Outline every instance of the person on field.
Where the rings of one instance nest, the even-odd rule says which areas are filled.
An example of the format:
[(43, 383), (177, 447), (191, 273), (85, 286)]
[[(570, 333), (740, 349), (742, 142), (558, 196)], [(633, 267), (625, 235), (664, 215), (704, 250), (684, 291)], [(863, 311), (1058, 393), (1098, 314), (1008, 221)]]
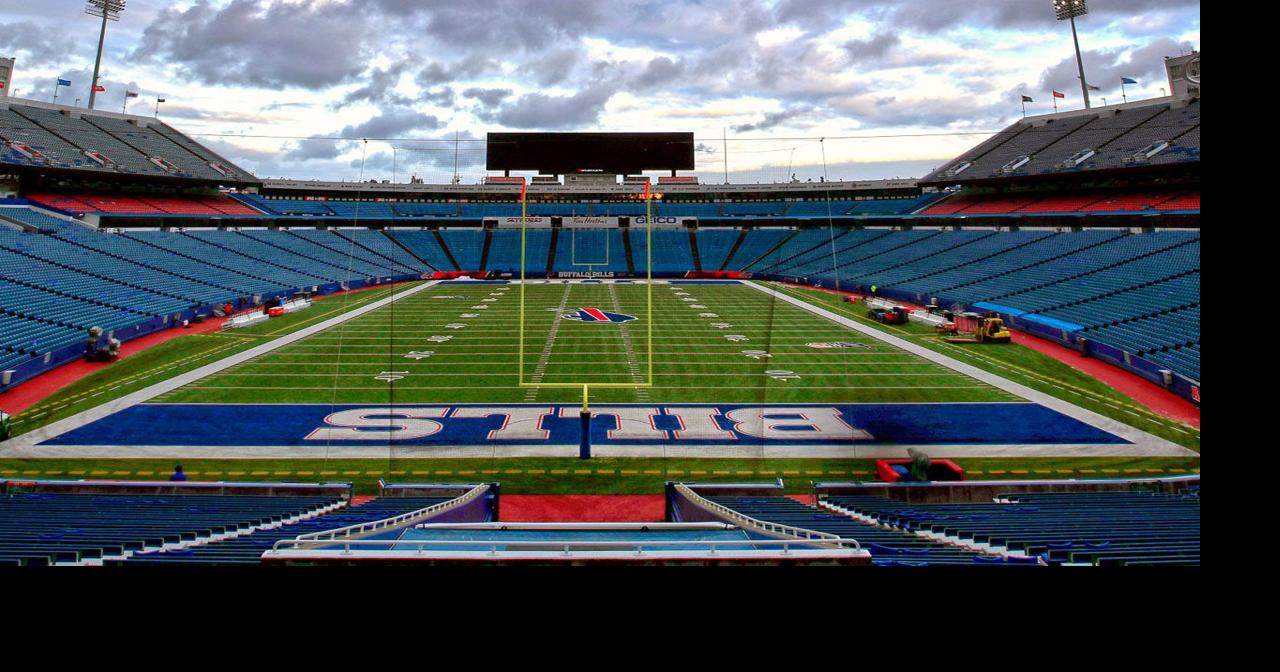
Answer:
[(172, 481), (187, 481), (188, 479), (183, 469), (182, 465), (175, 465), (173, 474), (170, 475), (169, 480)]

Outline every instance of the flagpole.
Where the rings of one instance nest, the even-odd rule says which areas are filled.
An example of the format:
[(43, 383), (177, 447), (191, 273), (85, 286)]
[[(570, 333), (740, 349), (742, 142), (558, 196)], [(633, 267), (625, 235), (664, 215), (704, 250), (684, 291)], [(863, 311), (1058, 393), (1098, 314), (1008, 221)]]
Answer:
[(1022, 111), (1022, 118), (1024, 118), (1025, 120), (1026, 114), (1026, 103), (1025, 98), (1023, 98), (1021, 103)]
[(55, 78), (55, 87), (54, 89), (52, 103), (56, 105), (56, 101), (58, 96), (60, 86), (59, 83), (59, 78)]
[(1124, 79), (1122, 78), (1121, 82), (1122, 86), (1122, 97), (1124, 102), (1127, 103), (1127, 94), (1126, 92)]

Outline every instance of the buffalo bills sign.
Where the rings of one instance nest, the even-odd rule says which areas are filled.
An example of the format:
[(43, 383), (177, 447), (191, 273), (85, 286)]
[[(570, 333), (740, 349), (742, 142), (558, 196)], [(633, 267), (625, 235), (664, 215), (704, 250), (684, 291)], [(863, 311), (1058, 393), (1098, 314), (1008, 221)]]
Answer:
[[(152, 404), (135, 406), (44, 442), (45, 446), (172, 446), (190, 448), (193, 443), (212, 448), (288, 446), (323, 453), (340, 444), (384, 448), (389, 444), (442, 448), (465, 446), (578, 446), (581, 426), (578, 406), (547, 404), (469, 405), (287, 405)], [(785, 404), (753, 405), (725, 404), (623, 404), (594, 406), (591, 433), (592, 444), (636, 447), (656, 444), (687, 447), (750, 445), (818, 446), (827, 445), (928, 445), (999, 444), (1021, 446), (1040, 444), (1124, 444), (1124, 439), (1033, 403), (965, 403), (961, 404)]]
[(582, 308), (572, 313), (563, 314), (562, 318), (567, 319), (591, 323), (623, 323), (632, 321), (637, 319), (637, 317), (619, 313), (605, 311), (594, 308)]

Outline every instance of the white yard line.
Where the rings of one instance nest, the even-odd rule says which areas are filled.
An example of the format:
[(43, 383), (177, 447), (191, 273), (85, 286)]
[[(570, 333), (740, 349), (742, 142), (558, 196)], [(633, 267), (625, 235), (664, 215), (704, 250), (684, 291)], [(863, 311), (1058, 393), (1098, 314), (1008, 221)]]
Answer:
[(34, 445), (50, 439), (187, 385), (346, 322), (435, 286), (440, 281), (430, 281), (289, 334), (204, 366), (163, 381), (6, 441), (0, 443), (0, 455), (8, 457), (25, 457)]
[[(879, 330), (753, 281), (744, 285), (831, 321), (968, 376), (1019, 397), (1046, 407), (1134, 443), (1127, 455), (1169, 455), (1199, 457), (1195, 452), (1121, 422), (960, 361), (907, 340)], [(930, 449), (930, 454), (942, 455), (935, 449)], [(1109, 454), (1100, 451), (1098, 455)]]

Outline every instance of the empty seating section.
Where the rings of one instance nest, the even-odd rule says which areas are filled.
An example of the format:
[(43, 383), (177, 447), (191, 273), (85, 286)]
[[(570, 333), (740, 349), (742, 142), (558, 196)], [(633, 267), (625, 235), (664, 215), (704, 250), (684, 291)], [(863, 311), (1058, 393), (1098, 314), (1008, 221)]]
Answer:
[(391, 229), (386, 232), (415, 255), (435, 270), (442, 271), (454, 271), (458, 270), (450, 260), (448, 255), (441, 247), (435, 233), (427, 230)]
[[(1162, 103), (1044, 119), (1031, 119), (1018, 122), (924, 178), (921, 183), (950, 185), (1001, 176), (1023, 176), (1119, 169), (1136, 165), (1151, 165), (1200, 161), (1200, 102), (1195, 100), (1185, 105)], [(1149, 157), (1144, 155), (1163, 144), (1169, 145)]]
[[(653, 273), (681, 274), (694, 269), (694, 263), (687, 230), (653, 229), (652, 234), (652, 269)], [(634, 267), (637, 274), (644, 274), (649, 263), (646, 257), (648, 238), (647, 229), (633, 227), (630, 231), (631, 245)]]
[(574, 229), (561, 229), (558, 236), (554, 262), (553, 272), (628, 272), (626, 252), (621, 229)]
[(182, 215), (205, 216), (219, 216), (228, 215), (262, 217), (262, 213), (246, 206), (227, 196), (222, 195), (182, 196), (112, 195), (31, 193), (26, 196), (29, 200), (62, 210), (75, 213), (101, 213), (144, 216)]
[(317, 284), (321, 279), (287, 267), (270, 264), (187, 234), (154, 230), (138, 230), (125, 233), (121, 235), (149, 246), (171, 252), (181, 257), (194, 260), (251, 278), (257, 283), (255, 293), (267, 292), (285, 288), (290, 289), (308, 288)]
[[(335, 262), (346, 263), (347, 256), (351, 258), (352, 267), (367, 270), (377, 270), (381, 274), (403, 275), (419, 272), (412, 268), (403, 266), (368, 250), (348, 238), (342, 237), (329, 230), (306, 228), (291, 228), (286, 232), (319, 247), (319, 257), (331, 263)], [(309, 253), (310, 249), (298, 249), (299, 253)]]
[(1028, 312), (1037, 312), (1094, 299), (1132, 288), (1196, 270), (1199, 264), (1199, 244), (1196, 240), (1189, 243), (1157, 251), (1145, 252), (1116, 264), (1077, 275), (1068, 279), (1061, 276), (1042, 276), (1043, 269), (1031, 269), (1031, 273), (1049, 280), (1047, 284), (1022, 292), (995, 297), (992, 301)]
[(482, 270), (481, 265), (485, 236), (485, 231), (474, 229), (441, 229), (441, 235), (461, 270), (475, 271)]
[[(1018, 175), (1029, 175), (1066, 170), (1085, 170), (1098, 167), (1096, 163), (1097, 154), (1113, 141), (1162, 112), (1166, 106), (1159, 105), (1125, 110), (1099, 115), (1074, 132), (1036, 154), (1031, 161), (1011, 174)], [(1095, 151), (1094, 156), (1077, 165), (1068, 167), (1060, 165), (1085, 150)]]
[(1199, 192), (1134, 192), (1106, 193), (1100, 192), (1080, 195), (1055, 195), (1045, 196), (1033, 194), (1013, 195), (994, 195), (956, 194), (930, 207), (923, 214), (932, 215), (1024, 214), (1047, 213), (1089, 213), (1199, 210)]
[(312, 515), (337, 503), (337, 497), (151, 494), (142, 495), (92, 494), (19, 494), (0, 496), (0, 564), (47, 565), (58, 563), (100, 563), (106, 558), (118, 558), (167, 548), (179, 553), (179, 548), (228, 535), (243, 534), (260, 527), (275, 526), (298, 517)]
[(256, 182), (257, 178), (188, 136), (161, 122), (152, 121), (148, 127), (159, 135), (167, 138), (177, 145), (184, 148), (207, 164), (216, 163), (230, 172), (229, 178), (247, 182)]
[(973, 161), (973, 165), (964, 172), (963, 176), (970, 179), (982, 177), (989, 178), (1004, 175), (1002, 169), (1011, 162), (1015, 162), (1021, 158), (1037, 155), (1040, 151), (1079, 129), (1089, 122), (1090, 117), (1082, 117), (1052, 119), (1044, 123), (1026, 124), (1025, 128), (990, 153)]
[[(485, 271), (519, 274), (522, 267), (521, 260), (521, 231), (516, 229), (497, 229), (492, 232), (489, 254)], [(546, 265), (550, 250), (551, 236), (551, 229), (528, 229), (526, 233), (525, 267), (530, 274), (546, 272)]]
[(771, 272), (773, 268), (792, 258), (809, 251), (823, 242), (830, 239), (829, 229), (820, 228), (798, 230), (790, 229), (756, 229), (750, 230), (731, 261), (731, 266), (755, 272)]
[[(81, 150), (16, 112), (14, 106), (9, 109), (0, 109), (0, 140), (5, 141), (3, 145), (4, 151), (0, 158), (6, 163), (22, 165), (40, 166), (109, 172), (115, 172), (110, 168), (104, 167), (85, 156)], [(39, 157), (31, 158), (25, 156), (16, 149), (11, 147), (9, 143), (25, 145), (39, 153)]]
[(837, 230), (834, 240), (829, 235), (812, 249), (791, 257), (766, 272), (802, 277), (816, 276), (835, 277), (836, 260), (839, 254), (871, 241), (890, 234), (889, 230), (864, 229), (847, 231)]
[[(862, 283), (873, 281), (881, 285), (904, 289), (913, 289), (921, 279), (948, 270), (975, 265), (984, 266), (987, 259), (1037, 242), (1053, 235), (1050, 231), (1025, 230), (998, 233), (960, 241), (950, 238), (951, 231), (928, 242), (938, 244), (959, 243), (941, 252), (925, 249), (925, 255), (888, 269), (861, 275), (850, 273), (850, 279)], [(879, 261), (893, 255), (885, 255), (869, 261)]]
[(1037, 558), (1046, 564), (1099, 565), (1200, 565), (1200, 502), (1198, 489), (1178, 494), (1142, 492), (1030, 493), (998, 495), (994, 503), (931, 504), (907, 503), (876, 496), (838, 496), (825, 500), (838, 508), (904, 532), (1011, 557)]
[(1172, 145), (1149, 159), (1137, 161), (1135, 165), (1153, 164), (1199, 160), (1199, 132), (1189, 133), (1194, 129), (1198, 129), (1200, 121), (1200, 102), (1196, 101), (1184, 107), (1165, 110), (1154, 116), (1146, 123), (1125, 134), (1103, 149), (1094, 159), (1100, 167), (1119, 167), (1125, 165), (1124, 160), (1155, 144), (1168, 142)]
[(1105, 343), (1169, 367), (1199, 381), (1200, 306), (1199, 305), (1083, 330), (1079, 335)]
[(697, 230), (696, 235), (698, 249), (703, 271), (709, 271), (726, 270), (725, 265), (727, 258), (742, 234), (742, 229), (707, 228)]
[(317, 263), (311, 259), (305, 258), (272, 245), (265, 244), (251, 237), (238, 232), (218, 230), (189, 230), (180, 233), (210, 247), (219, 248), (225, 252), (231, 252), (246, 259), (240, 263), (249, 263), (256, 273), (259, 269), (258, 264), (265, 263), (289, 271), (288, 277), (302, 282), (297, 287), (305, 287), (350, 279), (346, 269)]
[(12, 108), (15, 112), (63, 138), (76, 147), (97, 152), (116, 165), (117, 170), (131, 174), (155, 176), (163, 176), (169, 174), (163, 168), (152, 163), (136, 150), (98, 128), (82, 118), (75, 118), (55, 110), (25, 106)]
[[(121, 118), (77, 110), (55, 109), (10, 103), (8, 109), (0, 110), (0, 140), (25, 144), (39, 152), (42, 158), (30, 158), (4, 143), (0, 162), (77, 169), (104, 173), (149, 176), (181, 176), (215, 181), (256, 182), (253, 176), (168, 126), (153, 120), (146, 120), (136, 123)], [(170, 163), (177, 170), (173, 171), (149, 159), (159, 157)], [(101, 164), (85, 153), (93, 151), (106, 160)], [(227, 173), (211, 168), (211, 163), (218, 163)]]
[(0, 216), (11, 212), (20, 213), (9, 215), (48, 231), (56, 233), (58, 237), (114, 256), (169, 273), (191, 282), (210, 285), (229, 290), (239, 295), (248, 295), (268, 289), (286, 289), (287, 285), (264, 287), (262, 281), (232, 269), (223, 268), (203, 260), (187, 258), (175, 253), (144, 244), (126, 236), (107, 233), (78, 224), (26, 209), (0, 209)]
[(351, 241), (378, 255), (395, 263), (411, 272), (420, 274), (430, 270), (426, 265), (388, 237), (385, 232), (362, 228), (333, 229), (336, 235)]
[(873, 566), (913, 566), (969, 564), (975, 563), (976, 553), (929, 540), (900, 530), (868, 524), (847, 516), (822, 510), (785, 497), (712, 497), (708, 500), (758, 520), (856, 539), (864, 549), (871, 553)]
[(971, 303), (989, 298), (992, 287), (998, 287), (1003, 279), (1015, 273), (1092, 246), (1122, 237), (1126, 234), (1118, 230), (1087, 230), (1078, 232), (1056, 233), (1042, 237), (1026, 245), (1009, 249), (986, 258), (980, 263), (973, 263), (942, 270), (900, 284), (898, 288), (923, 294), (930, 297), (944, 295), (954, 302)]
[(218, 181), (226, 179), (197, 156), (168, 138), (157, 133), (154, 129), (137, 125), (124, 120), (108, 117), (94, 116), (85, 118), (88, 122), (134, 148), (146, 157), (162, 159), (170, 164), (174, 169), (169, 175)]
[(365, 260), (362, 256), (338, 252), (294, 235), (290, 231), (261, 229), (241, 229), (235, 235), (249, 240), (235, 242), (248, 253), (271, 261), (306, 264), (308, 271), (332, 281), (344, 281), (357, 278), (377, 277), (390, 274), (389, 268)]
[(106, 564), (142, 565), (165, 564), (192, 564), (211, 565), (258, 564), (263, 553), (271, 548), (279, 540), (292, 539), (300, 535), (326, 531), (376, 521), (419, 510), (449, 501), (449, 497), (424, 497), (402, 498), (393, 497), (373, 499), (357, 506), (349, 506), (311, 516), (299, 517), (245, 534), (224, 539), (216, 539), (179, 549), (157, 549), (134, 553), (124, 560), (112, 560)]
[(1000, 234), (989, 231), (975, 231), (971, 230), (953, 231), (947, 230), (914, 244), (885, 252), (842, 267), (846, 279), (858, 283), (893, 287), (897, 282), (922, 274), (928, 268), (951, 264), (951, 260), (957, 256), (964, 258), (962, 252), (971, 244)]
[(728, 261), (725, 267), (726, 270), (752, 270), (750, 266), (755, 260), (763, 256), (793, 233), (793, 229), (777, 228), (769, 228), (765, 229), (753, 229), (749, 230), (736, 251)]

